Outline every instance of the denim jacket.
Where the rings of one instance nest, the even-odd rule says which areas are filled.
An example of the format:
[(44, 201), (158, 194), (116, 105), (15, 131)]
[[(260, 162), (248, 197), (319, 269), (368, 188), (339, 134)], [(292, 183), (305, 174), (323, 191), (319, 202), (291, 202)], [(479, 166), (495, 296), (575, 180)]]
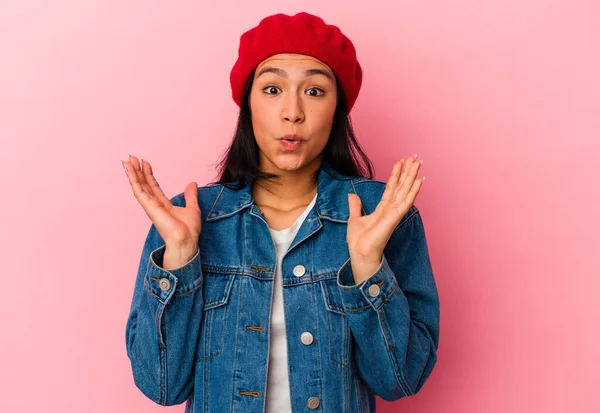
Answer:
[[(439, 333), (439, 299), (428, 252), (423, 222), (417, 208), (413, 205), (398, 224), (386, 246), (379, 268), (367, 279), (358, 284), (354, 282), (346, 240), (346, 231), (349, 214), (347, 193), (359, 194), (364, 214), (371, 214), (382, 197), (386, 182), (336, 173), (326, 161), (319, 170), (317, 199), (282, 260), (284, 307), (288, 354), (289, 388), (293, 412), (359, 413), (375, 411), (375, 394), (388, 401), (417, 394), (436, 364)], [(144, 395), (160, 405), (175, 405), (186, 402), (186, 413), (264, 412), (269, 353), (270, 315), (276, 259), (276, 250), (265, 218), (253, 199), (249, 185), (236, 191), (221, 185), (206, 185), (197, 190), (202, 219), (198, 253), (187, 264), (175, 269), (162, 269), (164, 242), (154, 225), (150, 226), (141, 255), (126, 332), (126, 346), (135, 384)], [(170, 200), (175, 206), (186, 206), (181, 192)], [(311, 333), (312, 340), (301, 340), (301, 334)]]

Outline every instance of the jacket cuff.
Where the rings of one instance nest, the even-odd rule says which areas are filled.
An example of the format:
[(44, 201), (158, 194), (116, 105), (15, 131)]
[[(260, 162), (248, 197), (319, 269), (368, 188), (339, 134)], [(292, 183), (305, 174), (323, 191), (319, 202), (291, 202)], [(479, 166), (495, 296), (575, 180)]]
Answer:
[(349, 258), (338, 271), (337, 282), (341, 292), (344, 308), (348, 311), (354, 311), (366, 308), (370, 306), (377, 312), (398, 286), (397, 280), (384, 255), (383, 256), (380, 265), (373, 275), (358, 284), (355, 284)]
[(151, 252), (147, 268), (145, 279), (145, 285), (149, 292), (158, 298), (161, 303), (167, 304), (173, 295), (183, 295), (189, 293), (202, 285), (203, 279), (201, 269), (201, 258), (198, 250), (195, 256), (182, 266), (168, 270), (163, 268), (163, 258), (166, 248), (166, 244)]

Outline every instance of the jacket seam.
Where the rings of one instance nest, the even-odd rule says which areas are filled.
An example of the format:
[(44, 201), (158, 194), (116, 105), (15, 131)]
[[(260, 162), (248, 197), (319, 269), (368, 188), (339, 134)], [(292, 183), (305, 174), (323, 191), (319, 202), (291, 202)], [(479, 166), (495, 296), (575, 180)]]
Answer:
[(387, 327), (387, 320), (385, 320), (385, 313), (382, 305), (381, 309), (383, 310), (377, 312), (378, 314), (378, 318), (383, 337), (386, 344), (387, 353), (391, 363), (393, 372), (400, 389), (404, 392), (405, 396), (409, 396), (412, 395), (403, 373), (395, 356), (392, 351), (395, 351), (395, 346), (391, 347), (389, 342), (387, 336), (386, 332), (389, 332), (389, 328), (383, 326), (384, 323)]

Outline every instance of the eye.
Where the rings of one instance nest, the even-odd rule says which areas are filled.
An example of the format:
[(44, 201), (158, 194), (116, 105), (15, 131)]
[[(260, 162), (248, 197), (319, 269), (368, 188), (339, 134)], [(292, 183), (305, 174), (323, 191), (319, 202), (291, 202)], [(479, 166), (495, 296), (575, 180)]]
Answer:
[[(273, 85), (269, 86), (268, 86), (263, 89), (263, 91), (272, 90), (272, 89), (276, 89), (278, 90), (279, 88), (275, 86), (271, 86)], [(273, 93), (265, 92), (268, 94), (275, 94)]]
[(307, 92), (312, 91), (316, 91), (320, 92), (320, 95), (311, 94), (309, 93), (310, 96), (317, 97), (322, 96), (324, 93), (321, 89), (317, 88), (312, 88), (307, 91)]

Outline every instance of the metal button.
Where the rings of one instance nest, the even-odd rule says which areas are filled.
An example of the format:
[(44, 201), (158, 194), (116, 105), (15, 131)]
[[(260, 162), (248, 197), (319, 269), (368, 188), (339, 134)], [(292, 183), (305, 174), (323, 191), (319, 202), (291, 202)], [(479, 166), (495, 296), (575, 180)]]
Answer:
[(293, 273), (296, 277), (300, 277), (304, 275), (306, 271), (304, 266), (302, 265), (298, 265), (293, 268)]
[(315, 409), (319, 406), (320, 402), (320, 401), (318, 397), (310, 397), (307, 402), (307, 407), (310, 409)]
[(166, 278), (162, 278), (159, 282), (159, 286), (161, 289), (161, 290), (165, 291), (170, 289), (170, 281)]
[(376, 284), (372, 284), (368, 289), (369, 294), (371, 297), (375, 297), (379, 294), (380, 290), (380, 287)]
[(313, 342), (313, 335), (309, 332), (303, 332), (301, 335), (301, 340), (303, 344), (308, 345), (312, 344)]

